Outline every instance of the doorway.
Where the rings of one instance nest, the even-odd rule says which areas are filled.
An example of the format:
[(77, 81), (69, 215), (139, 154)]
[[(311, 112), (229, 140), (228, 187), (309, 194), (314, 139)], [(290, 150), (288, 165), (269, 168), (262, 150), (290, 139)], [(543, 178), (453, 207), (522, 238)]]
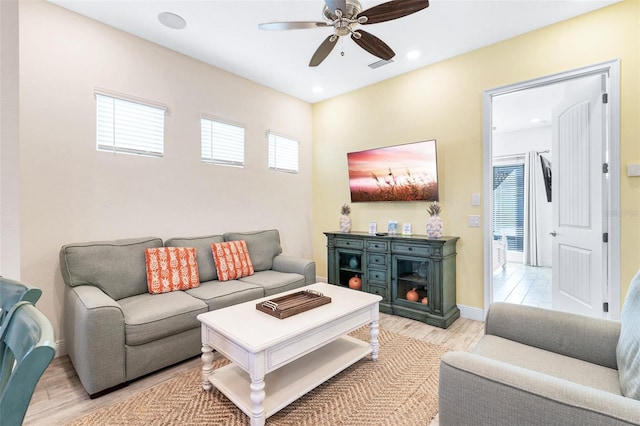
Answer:
[[(595, 279), (589, 284), (592, 309), (585, 314), (614, 319), (619, 318), (619, 218), (606, 213), (619, 210), (619, 181), (608, 176), (619, 176), (619, 62), (611, 62), (490, 90), (484, 94), (484, 174), (485, 226), (485, 308), (494, 300), (511, 302), (584, 313), (583, 305), (589, 305), (579, 299), (585, 292), (566, 279), (569, 265), (585, 253), (602, 264), (602, 279)], [(594, 250), (571, 251), (570, 262), (558, 247), (574, 247), (564, 239), (574, 227), (563, 228), (562, 234), (555, 231), (563, 221), (558, 222), (558, 206), (574, 205), (576, 200), (566, 203), (566, 197), (558, 198), (557, 173), (565, 172), (562, 179), (565, 183), (570, 175), (565, 171), (576, 166), (569, 163), (581, 149), (575, 150), (569, 155), (560, 150), (553, 136), (559, 134), (557, 113), (553, 107), (564, 103), (567, 98), (585, 91), (586, 82), (595, 82), (607, 96), (602, 117), (602, 157), (608, 168), (608, 174), (593, 173), (592, 181), (600, 178), (605, 198), (595, 197), (597, 207), (589, 222), (598, 223), (593, 232), (605, 234), (608, 242), (596, 241)], [(559, 279), (559, 272), (563, 272), (565, 279)], [(552, 185), (557, 193), (554, 201)], [(574, 305), (565, 302), (576, 299)]]

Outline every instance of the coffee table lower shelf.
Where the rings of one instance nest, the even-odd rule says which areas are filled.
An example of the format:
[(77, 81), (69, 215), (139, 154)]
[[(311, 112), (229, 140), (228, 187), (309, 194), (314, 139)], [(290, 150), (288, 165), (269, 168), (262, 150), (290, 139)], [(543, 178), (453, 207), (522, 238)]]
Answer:
[[(372, 352), (371, 344), (349, 336), (343, 336), (334, 341), (270, 373), (265, 376), (265, 393), (264, 408), (266, 417), (271, 416), (289, 404)], [(250, 398), (250, 379), (249, 374), (239, 367), (231, 363), (214, 371), (209, 378), (210, 382), (246, 414), (251, 417), (252, 402)]]

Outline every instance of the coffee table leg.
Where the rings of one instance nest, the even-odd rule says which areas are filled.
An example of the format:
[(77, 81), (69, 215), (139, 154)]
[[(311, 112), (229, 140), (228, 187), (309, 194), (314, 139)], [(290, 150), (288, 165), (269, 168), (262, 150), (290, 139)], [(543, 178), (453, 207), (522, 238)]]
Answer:
[(378, 357), (379, 344), (378, 342), (379, 328), (378, 319), (374, 317), (370, 324), (370, 342), (372, 349), (371, 357), (373, 361), (377, 361)]
[(264, 408), (265, 393), (264, 372), (251, 372), (251, 382), (250, 386), (251, 392), (251, 400), (253, 404), (251, 420), (251, 426), (264, 426), (266, 419)]
[(213, 348), (206, 344), (202, 346), (202, 352), (201, 359), (203, 364), (202, 371), (202, 385), (204, 390), (208, 391), (212, 389), (212, 384), (209, 379), (213, 372)]

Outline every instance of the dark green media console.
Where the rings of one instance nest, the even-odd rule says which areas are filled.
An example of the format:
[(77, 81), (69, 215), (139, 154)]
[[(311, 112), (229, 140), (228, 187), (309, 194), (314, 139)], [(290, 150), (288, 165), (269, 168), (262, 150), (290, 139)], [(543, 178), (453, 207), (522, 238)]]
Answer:
[(380, 295), (383, 299), (380, 303), (380, 311), (422, 321), (431, 325), (446, 328), (461, 315), (456, 304), (456, 243), (459, 237), (445, 237), (434, 239), (419, 235), (406, 236), (400, 235), (374, 235), (356, 232), (347, 233), (333, 232), (325, 232), (327, 239), (328, 271), (328, 282), (335, 285), (347, 286), (350, 278), (357, 275), (362, 279), (362, 291)]

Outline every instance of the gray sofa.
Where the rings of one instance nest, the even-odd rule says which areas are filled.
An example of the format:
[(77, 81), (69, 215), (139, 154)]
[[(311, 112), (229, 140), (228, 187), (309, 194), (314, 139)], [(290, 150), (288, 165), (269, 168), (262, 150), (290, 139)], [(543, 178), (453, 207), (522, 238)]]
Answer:
[[(65, 333), (69, 356), (86, 391), (94, 397), (125, 384), (134, 379), (199, 354), (201, 349), (200, 322), (195, 318), (198, 314), (304, 286), (316, 282), (315, 264), (312, 260), (282, 255), (278, 230), (267, 230), (188, 238), (172, 238), (165, 241), (154, 237), (63, 245), (60, 252), (60, 266), (65, 285)], [(148, 292), (144, 249), (164, 246), (196, 247), (200, 286), (188, 290), (154, 294)], [(245, 239), (255, 274), (236, 280), (218, 282), (211, 243)]]
[(441, 358), (439, 390), (439, 423), (443, 425), (620, 425), (640, 424), (640, 401), (622, 395), (621, 391), (616, 350), (621, 332), (621, 323), (531, 307), (502, 303), (495, 303), (490, 306), (485, 326), (485, 335), (471, 352), (449, 352)]

